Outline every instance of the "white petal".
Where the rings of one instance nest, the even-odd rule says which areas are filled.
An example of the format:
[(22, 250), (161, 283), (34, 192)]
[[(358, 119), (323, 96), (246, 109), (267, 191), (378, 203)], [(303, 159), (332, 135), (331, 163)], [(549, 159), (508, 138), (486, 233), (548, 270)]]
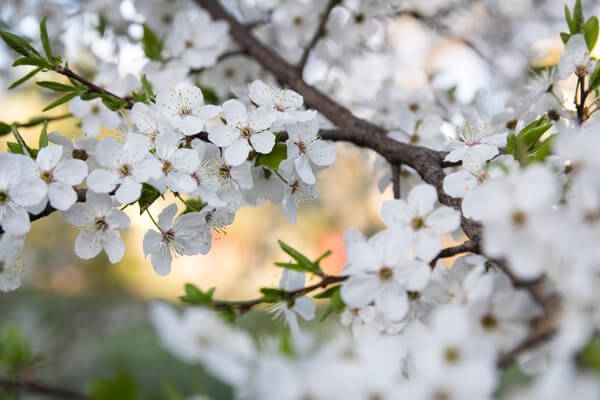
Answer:
[(396, 226), (401, 228), (406, 227), (410, 227), (411, 222), (415, 215), (413, 215), (413, 211), (403, 199), (395, 199), (391, 200), (383, 201), (381, 208), (381, 218), (388, 227)]
[(143, 135), (131, 133), (127, 135), (126, 143), (122, 147), (122, 162), (126, 162), (132, 164), (136, 164), (142, 161), (147, 155), (150, 148), (150, 142), (149, 138)]
[(156, 231), (152, 230), (148, 230), (144, 236), (143, 241), (143, 252), (146, 257), (156, 249), (160, 244), (162, 240), (162, 234)]
[(238, 125), (244, 125), (247, 123), (246, 108), (244, 104), (237, 100), (232, 99), (223, 103), (222, 110), (222, 114), (228, 125), (234, 127)]
[(82, 227), (90, 225), (94, 222), (94, 216), (92, 212), (87, 204), (76, 203), (70, 208), (66, 211), (62, 213), (62, 217), (70, 224), (78, 227)]
[(417, 212), (418, 216), (425, 216), (433, 210), (434, 204), (438, 199), (437, 193), (435, 189), (432, 185), (426, 184), (421, 184), (414, 187), (410, 192), (407, 199), (407, 203), (413, 207)]
[(275, 135), (269, 131), (264, 131), (255, 134), (251, 136), (250, 141), (255, 150), (260, 153), (265, 154), (270, 153), (274, 146), (275, 142)]
[(135, 202), (140, 196), (142, 188), (142, 184), (135, 181), (129, 177), (125, 177), (122, 181), (119, 187), (116, 192), (116, 198), (119, 203), (123, 205)]
[(240, 138), (232, 143), (230, 146), (225, 149), (224, 153), (224, 157), (227, 163), (233, 166), (237, 166), (242, 164), (246, 160), (248, 156), (250, 151), (250, 147), (248, 143), (245, 139)]
[(175, 152), (174, 156), (171, 161), (173, 162), (173, 166), (176, 170), (190, 174), (192, 174), (199, 167), (200, 163), (200, 159), (198, 154), (195, 150), (191, 149), (187, 149), (179, 149)]
[(315, 318), (315, 311), (316, 307), (314, 301), (306, 296), (302, 296), (294, 299), (294, 305), (292, 310), (299, 314), (303, 319), (308, 321)]
[(428, 261), (432, 260), (441, 250), (442, 246), (442, 242), (440, 236), (432, 230), (427, 228), (423, 228), (414, 233), (413, 242), (413, 249), (417, 257), (423, 260)]
[(12, 235), (16, 236), (25, 235), (30, 229), (30, 222), (29, 215), (25, 209), (20, 207), (16, 209), (11, 209), (4, 217), (1, 221), (2, 227), (6, 233)]
[(431, 269), (428, 264), (415, 260), (406, 260), (398, 267), (393, 271), (399, 276), (395, 277), (408, 291), (420, 291), (426, 287), (429, 281), (431, 274)]
[(157, 223), (160, 228), (164, 231), (168, 230), (171, 226), (173, 220), (178, 210), (177, 204), (171, 204), (162, 211), (159, 215)]
[(48, 190), (46, 183), (39, 178), (31, 178), (22, 181), (20, 184), (11, 186), (9, 193), (10, 198), (16, 203), (25, 207), (33, 206), (39, 203), (46, 195)]
[(254, 80), (249, 87), (249, 92), (248, 96), (254, 103), (260, 106), (266, 105), (268, 106), (272, 106), (273, 97), (271, 88), (260, 80)]
[(100, 238), (101, 233), (96, 230), (91, 231), (81, 231), (78, 235), (75, 242), (75, 252), (77, 256), (83, 259), (89, 259), (93, 258), (99, 254), (102, 249), (102, 244)]
[(335, 148), (332, 144), (325, 142), (321, 140), (317, 140), (310, 145), (307, 154), (311, 161), (317, 165), (322, 166), (326, 166), (330, 165), (334, 163), (336, 158), (336, 153)]
[(157, 275), (162, 276), (166, 276), (170, 273), (172, 260), (172, 254), (167, 244), (158, 242), (159, 243), (150, 254), (151, 256), (151, 262), (154, 269)]
[(89, 189), (94, 192), (99, 193), (108, 193), (112, 191), (120, 181), (120, 178), (118, 173), (111, 171), (98, 169), (93, 171), (89, 174), (87, 178), (87, 182)]
[(118, 168), (121, 155), (121, 144), (114, 138), (110, 137), (106, 137), (99, 142), (96, 147), (96, 157), (99, 162), (103, 166), (110, 168)]
[(38, 155), (37, 153), (36, 161), (41, 171), (49, 171), (54, 169), (58, 164), (62, 158), (63, 150), (62, 146), (48, 146), (39, 150)]
[(376, 307), (383, 315), (386, 320), (393, 321), (399, 321), (403, 319), (408, 312), (409, 306), (408, 298), (406, 292), (394, 284), (387, 284), (378, 292), (375, 298)]
[(118, 232), (114, 232), (114, 235), (103, 235), (103, 246), (104, 250), (108, 257), (110, 262), (114, 264), (118, 262), (123, 258), (125, 251), (125, 246), (123, 241), (122, 241)]
[(60, 162), (54, 171), (54, 177), (55, 179), (71, 186), (80, 184), (87, 175), (88, 171), (88, 167), (85, 161), (75, 159), (71, 159)]
[(366, 275), (354, 275), (342, 284), (341, 292), (341, 296), (345, 303), (351, 307), (363, 307), (369, 304), (374, 298), (380, 283), (379, 279), (375, 277)]
[(209, 140), (214, 144), (220, 147), (226, 147), (230, 145), (235, 140), (240, 137), (239, 133), (231, 127), (226, 125), (217, 125), (210, 128), (209, 135)]
[(436, 234), (442, 234), (451, 233), (459, 227), (460, 223), (460, 213), (454, 209), (446, 206), (441, 206), (430, 214), (425, 221), (425, 225), (433, 230)]
[(295, 169), (299, 176), (305, 183), (309, 184), (313, 184), (316, 182), (316, 178), (312, 170), (309, 159), (304, 156), (300, 156), (294, 160)]
[(66, 185), (60, 182), (56, 182), (48, 186), (48, 196), (50, 203), (55, 209), (64, 211), (68, 209), (75, 203), (77, 199), (77, 195), (74, 189), (70, 185)]
[(166, 179), (167, 185), (172, 191), (177, 192), (185, 193), (187, 194), (193, 192), (197, 187), (197, 183), (195, 179), (191, 175), (181, 172), (176, 171), (167, 175)]

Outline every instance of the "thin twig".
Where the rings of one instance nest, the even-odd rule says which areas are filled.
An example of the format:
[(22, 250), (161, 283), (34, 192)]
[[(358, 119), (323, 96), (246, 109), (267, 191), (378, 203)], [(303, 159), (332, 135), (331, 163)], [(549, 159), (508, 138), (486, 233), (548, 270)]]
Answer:
[(324, 11), (319, 23), (318, 27), (308, 44), (305, 48), (298, 63), (297, 68), (300, 72), (303, 70), (308, 60), (310, 53), (314, 48), (319, 40), (326, 35), (326, 25), (332, 10), (340, 2), (337, 0), (329, 0)]
[(47, 384), (30, 379), (8, 379), (0, 377), (0, 388), (3, 388), (6, 392), (30, 393), (55, 399), (61, 399), (86, 400), (90, 398), (88, 395), (67, 389), (55, 387)]
[(29, 121), (21, 123), (16, 122), (12, 124), (18, 128), (27, 128), (36, 126), (44, 123), (45, 122), (50, 122), (70, 118), (74, 116), (70, 113), (60, 115), (44, 117), (34, 118)]
[(401, 170), (402, 166), (399, 164), (392, 164), (391, 167), (392, 177), (393, 195), (395, 199), (400, 199), (401, 197)]

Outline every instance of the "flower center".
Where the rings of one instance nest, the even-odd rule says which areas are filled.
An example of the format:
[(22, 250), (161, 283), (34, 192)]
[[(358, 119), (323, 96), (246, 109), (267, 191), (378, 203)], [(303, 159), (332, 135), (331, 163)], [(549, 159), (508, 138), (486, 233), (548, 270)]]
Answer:
[(411, 144), (415, 144), (419, 142), (420, 140), (420, 138), (418, 134), (416, 132), (409, 137), (409, 141)]
[(301, 26), (303, 23), (303, 18), (300, 16), (295, 16), (293, 19), (293, 24), (297, 26)]
[(409, 109), (413, 112), (417, 112), (420, 108), (419, 104), (417, 103), (412, 103), (409, 105)]
[(119, 173), (121, 177), (125, 177), (131, 175), (131, 166), (127, 164), (124, 164), (120, 167), (119, 172)]
[(40, 178), (46, 183), (49, 184), (53, 182), (54, 180), (53, 176), (52, 171), (45, 171), (40, 174)]
[(101, 231), (105, 231), (108, 230), (109, 226), (105, 219), (105, 217), (96, 217), (95, 220), (94, 225), (96, 229), (97, 230)]
[(587, 75), (588, 74), (588, 70), (586, 66), (584, 65), (579, 65), (575, 66), (574, 74), (579, 77), (583, 77)]
[(420, 299), (421, 297), (421, 296), (420, 292), (412, 291), (407, 291), (407, 295), (409, 300), (412, 301), (416, 301)]
[(460, 362), (461, 355), (459, 349), (455, 347), (447, 347), (445, 351), (445, 357), (446, 361), (450, 364), (456, 364), (459, 360)]
[(381, 281), (390, 281), (393, 277), (393, 271), (390, 267), (384, 266), (379, 270), (379, 274), (378, 274)]
[(414, 231), (422, 229), (425, 225), (425, 222), (423, 218), (421, 217), (416, 217), (412, 219), (411, 224), (412, 227)]
[(498, 326), (498, 321), (495, 315), (489, 313), (484, 315), (481, 319), (481, 324), (484, 330), (490, 332), (496, 330)]
[(175, 238), (175, 232), (171, 229), (162, 233), (162, 241), (167, 243), (171, 243)]
[(188, 49), (193, 48), (194, 44), (192, 40), (185, 40), (184, 43), (185, 48)]
[(91, 108), (90, 112), (95, 115), (99, 114), (101, 110), (100, 107), (101, 106), (95, 105)]
[(3, 191), (0, 191), (0, 204), (4, 204), (8, 199), (8, 193)]
[(432, 400), (450, 400), (450, 395), (446, 392), (441, 390), (437, 390), (433, 395)]
[(231, 167), (227, 165), (223, 165), (219, 168), (218, 172), (221, 177), (226, 179), (231, 177)]
[(79, 159), (85, 161), (88, 159), (88, 154), (86, 150), (82, 149), (74, 149), (72, 153), (72, 157), (75, 159)]
[(247, 138), (249, 138), (254, 133), (252, 129), (249, 127), (243, 127), (240, 131), (242, 137)]
[(512, 215), (512, 222), (515, 227), (519, 228), (524, 226), (527, 220), (527, 217), (525, 213), (521, 211), (515, 211)]
[(172, 163), (169, 161), (164, 159), (162, 169), (163, 173), (168, 174), (172, 169)]
[(305, 154), (307, 151), (307, 147), (305, 143), (301, 141), (295, 143), (298, 148), (300, 153), (303, 154)]
[(181, 118), (192, 115), (192, 109), (186, 106), (181, 106), (181, 108), (179, 110), (179, 115)]
[(230, 79), (234, 78), (236, 74), (234, 69), (232, 68), (226, 68), (224, 71), (224, 75), (225, 77)]

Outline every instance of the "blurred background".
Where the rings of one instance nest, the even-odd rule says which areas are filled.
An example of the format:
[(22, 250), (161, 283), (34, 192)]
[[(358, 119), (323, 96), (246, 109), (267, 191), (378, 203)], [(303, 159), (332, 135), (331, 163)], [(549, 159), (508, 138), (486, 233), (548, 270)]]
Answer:
[[(318, 175), (319, 196), (316, 202), (300, 206), (296, 225), (290, 223), (282, 216), (279, 205), (266, 204), (257, 208), (246, 207), (237, 213), (233, 225), (214, 235), (211, 252), (206, 256), (181, 257), (174, 260), (170, 275), (157, 277), (142, 250), (142, 237), (152, 224), (141, 216), (136, 205), (125, 209), (132, 221), (131, 230), (123, 233), (127, 248), (123, 261), (112, 265), (104, 254), (88, 261), (77, 259), (73, 249), (77, 230), (55, 214), (33, 223), (25, 244), (24, 257), (26, 271), (21, 288), (12, 293), (0, 293), (0, 328), (9, 321), (16, 321), (31, 339), (35, 352), (44, 357), (32, 373), (43, 380), (75, 389), (83, 389), (92, 377), (112, 376), (115, 371), (125, 371), (141, 384), (147, 399), (153, 397), (170, 383), (184, 393), (205, 392), (216, 398), (227, 398), (226, 389), (213, 382), (199, 369), (182, 365), (161, 348), (147, 318), (149, 302), (161, 299), (178, 304), (185, 283), (192, 283), (204, 290), (216, 287), (215, 299), (238, 300), (257, 297), (259, 287), (277, 287), (281, 271), (273, 262), (289, 261), (276, 242), (282, 240), (313, 259), (330, 249), (334, 253), (321, 263), (327, 273), (338, 274), (344, 267), (343, 235), (346, 229), (355, 228), (369, 236), (384, 227), (379, 216), (380, 202), (393, 197), (389, 187), (381, 194), (376, 184), (384, 171), (375, 167), (375, 156), (349, 145), (337, 144), (337, 161)], [(464, 24), (454, 24), (451, 32), (432, 29), (414, 16), (404, 15), (388, 22), (383, 31), (391, 56), (370, 55), (354, 59), (347, 78), (339, 78), (340, 94), (351, 97), (359, 93), (377, 101), (378, 91), (390, 79), (407, 93), (426, 84), (454, 91), (459, 102), (469, 103), (479, 91), (490, 89), (496, 71), (519, 77), (526, 66), (536, 67), (556, 63), (562, 45), (557, 35), (561, 24), (545, 24), (524, 19), (535, 2), (525, 1), (518, 7), (508, 10), (529, 34), (523, 54), (492, 53), (481, 33), (495, 37), (486, 27), (493, 15), (484, 13), (487, 9), (473, 5), (470, 14), (462, 14)], [(61, 115), (69, 112), (67, 104), (42, 115), (41, 110), (56, 98), (52, 92), (40, 91), (32, 81), (16, 90), (7, 91), (9, 84), (26, 73), (26, 68), (9, 68), (16, 55), (0, 44), (0, 122), (24, 122), (36, 117)], [(60, 6), (76, 8), (78, 1), (37, 2), (12, 0), (0, 2), (0, 27), (34, 37), (41, 16), (26, 12), (39, 3), (49, 14), (60, 12)], [(257, 337), (283, 328), (263, 310), (256, 310), (241, 318), (237, 323), (249, 328)], [(48, 123), (48, 132), (56, 130), (66, 136), (81, 136), (79, 121), (73, 117)], [(107, 7), (113, 17), (128, 10), (133, 1), (94, 1), (98, 7)], [(29, 144), (37, 143), (41, 126), (20, 130)], [(321, 335), (336, 327), (334, 321), (327, 325), (301, 323)], [(151, 207), (154, 215), (174, 199), (168, 198)], [(37, 80), (58, 80), (55, 74), (40, 73)], [(557, 10), (556, 20), (560, 20), (563, 2), (550, 2)], [(3, 136), (0, 140), (0, 151), (6, 151), (6, 141), (13, 138)], [(120, 133), (103, 129), (101, 137)], [(133, 65), (138, 49), (130, 54)], [(103, 47), (100, 39), (95, 45)]]

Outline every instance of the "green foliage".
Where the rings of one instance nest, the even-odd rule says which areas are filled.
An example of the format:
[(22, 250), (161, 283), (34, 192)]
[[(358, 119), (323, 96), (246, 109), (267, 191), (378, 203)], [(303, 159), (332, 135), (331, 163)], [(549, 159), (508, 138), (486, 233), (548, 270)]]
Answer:
[(144, 53), (149, 59), (156, 61), (162, 61), (162, 57), (161, 55), (163, 48), (164, 43), (164, 39), (159, 39), (157, 35), (153, 32), (151, 28), (144, 24), (143, 26), (143, 30), (142, 45)]
[(46, 119), (43, 124), (42, 131), (41, 131), (38, 143), (39, 145), (39, 149), (41, 149), (48, 146), (48, 139), (47, 128), (48, 122)]
[(16, 126), (12, 124), (11, 128), (13, 135), (17, 141), (18, 144), (21, 151), (20, 154), (23, 154), (29, 157), (35, 157), (34, 151), (27, 145), (23, 138), (20, 134)]
[(117, 376), (111, 379), (100, 379), (92, 381), (90, 385), (91, 400), (112, 400), (116, 399), (123, 400), (137, 400), (141, 399), (138, 387), (135, 383), (127, 374), (120, 372)]
[(596, 44), (598, 38), (599, 28), (599, 22), (597, 17), (593, 16), (586, 22), (583, 28), (585, 38), (587, 46), (590, 51), (593, 49)]
[(142, 189), (140, 197), (137, 201), (140, 209), (140, 215), (150, 207), (161, 195), (159, 191), (151, 185), (146, 183), (142, 183)]
[(287, 148), (286, 144), (282, 143), (276, 143), (272, 150), (269, 154), (260, 154), (257, 158), (256, 165), (262, 165), (267, 167), (274, 171), (278, 171), (279, 164), (287, 158)]
[(0, 335), (0, 365), (2, 366), (8, 371), (13, 373), (27, 367), (31, 366), (36, 360), (33, 354), (30, 342), (25, 334), (18, 325), (9, 322), (3, 329)]
[(0, 137), (8, 134), (11, 133), (11, 126), (3, 122), (0, 122)]
[(264, 302), (268, 303), (272, 303), (279, 302), (286, 299), (288, 296), (287, 292), (284, 290), (272, 288), (268, 288), (262, 287), (260, 290), (263, 295), (264, 296), (260, 299)]
[(16, 52), (26, 57), (43, 59), (40, 53), (32, 46), (29, 43), (26, 39), (18, 35), (5, 31), (0, 31), (0, 36), (8, 46)]
[(587, 368), (593, 372), (600, 377), (600, 338), (594, 337), (583, 349), (580, 353), (579, 358), (582, 365)]
[(213, 297), (215, 288), (210, 288), (205, 292), (200, 289), (196, 286), (189, 283), (185, 285), (185, 291), (186, 295), (180, 297), (180, 300), (186, 303), (197, 305), (207, 306), (211, 306), (213, 302)]
[(203, 95), (204, 101), (207, 104), (219, 104), (219, 99), (216, 93), (212, 88), (200, 85), (197, 86), (201, 89)]
[(314, 296), (315, 298), (320, 299), (330, 299), (330, 303), (324, 314), (321, 318), (321, 321), (323, 321), (330, 315), (334, 312), (340, 312), (344, 310), (346, 306), (341, 296), (341, 285), (337, 285), (329, 288), (326, 290)]
[(65, 103), (78, 96), (78, 93), (70, 93), (54, 101), (45, 107), (42, 111), (47, 111), (57, 107)]
[(183, 213), (181, 214), (185, 214), (191, 212), (198, 212), (202, 210), (206, 204), (199, 198), (191, 198), (183, 201), (186, 207)]
[(565, 19), (570, 32), (561, 32), (560, 35), (562, 41), (566, 44), (572, 35), (579, 34), (583, 34), (585, 38), (587, 46), (590, 51), (594, 48), (598, 38), (599, 28), (599, 22), (597, 17), (593, 16), (586, 21), (583, 13), (583, 9), (581, 0), (576, 0), (572, 11), (565, 4)]
[(43, 69), (42, 67), (39, 67), (32, 70), (21, 78), (11, 84), (8, 88), (9, 89), (13, 89), (30, 79)]
[(155, 98), (155, 95), (149, 83), (145, 74), (141, 76), (141, 83), (144, 94), (147, 101), (148, 102), (153, 102)]
[(600, 64), (599, 62), (594, 70), (591, 75), (589, 79), (588, 86), (589, 84), (589, 90), (593, 90), (600, 86)]
[(332, 253), (329, 251), (320, 256), (316, 261), (312, 262), (308, 258), (298, 251), (280, 240), (278, 242), (282, 250), (286, 253), (293, 259), (297, 262), (295, 263), (290, 263), (276, 262), (275, 265), (283, 268), (295, 270), (300, 272), (311, 273), (321, 276), (325, 276), (319, 265), (321, 260)]
[(543, 142), (539, 142), (540, 139), (553, 125), (545, 116), (532, 122), (525, 127), (517, 134), (510, 134), (507, 139), (506, 153), (511, 155), (524, 166), (533, 161), (543, 161), (550, 153), (550, 142), (545, 143), (547, 140)]

